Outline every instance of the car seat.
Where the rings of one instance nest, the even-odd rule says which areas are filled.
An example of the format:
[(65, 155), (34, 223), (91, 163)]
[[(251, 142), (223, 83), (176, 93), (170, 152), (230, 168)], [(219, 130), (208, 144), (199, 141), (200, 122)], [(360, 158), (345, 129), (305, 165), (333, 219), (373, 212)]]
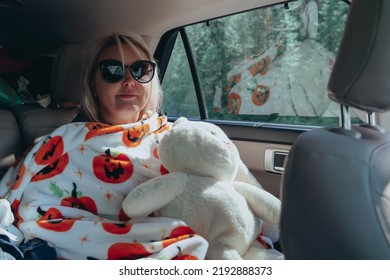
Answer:
[[(286, 259), (390, 259), (390, 134), (375, 123), (375, 113), (387, 111), (390, 107), (390, 1), (382, 0), (352, 0), (346, 27), (338, 55), (328, 85), (329, 98), (340, 104), (341, 112), (340, 126), (319, 128), (300, 134), (290, 151), (282, 181), (281, 246)], [(367, 112), (368, 122), (363, 125), (352, 125), (349, 113), (350, 107)]]
[(1, 179), (10, 166), (14, 163), (17, 158), (22, 155), (23, 149), (18, 127), (16, 120), (13, 114), (8, 110), (4, 108), (0, 108), (0, 162), (0, 179)]
[[(82, 91), (83, 63), (83, 46), (78, 44), (67, 44), (59, 49), (55, 56), (52, 68), (50, 84), (50, 94), (53, 104), (72, 102), (79, 105)], [(66, 123), (71, 122), (78, 112), (77, 106), (69, 108), (58, 108), (55, 106), (44, 108), (37, 105), (26, 104), (24, 105), (14, 106), (12, 110), (16, 117), (25, 149), (29, 148), (43, 136), (51, 132), (58, 127)]]

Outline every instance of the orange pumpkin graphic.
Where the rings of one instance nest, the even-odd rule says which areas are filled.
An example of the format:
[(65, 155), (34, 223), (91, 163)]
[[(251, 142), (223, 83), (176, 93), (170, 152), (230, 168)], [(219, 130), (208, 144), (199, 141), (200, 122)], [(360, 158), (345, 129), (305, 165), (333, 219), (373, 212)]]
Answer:
[(60, 232), (64, 232), (70, 230), (73, 226), (77, 219), (66, 219), (58, 209), (54, 208), (50, 208), (46, 211), (44, 211), (39, 207), (38, 206), (37, 212), (43, 216), (37, 220), (37, 224), (42, 228), (53, 231)]
[(102, 226), (104, 230), (110, 233), (115, 234), (126, 234), (131, 231), (132, 225), (133, 224), (127, 223), (102, 223)]
[(194, 235), (190, 234), (187, 234), (183, 235), (176, 237), (164, 239), (162, 242), (164, 248), (167, 247), (172, 244), (185, 239), (191, 238)]
[(61, 200), (61, 205), (64, 206), (86, 210), (96, 215), (97, 215), (97, 208), (95, 203), (94, 200), (87, 196), (85, 196), (77, 197), (77, 186), (74, 182), (73, 185), (73, 189), (70, 197), (65, 198)]
[(22, 163), (22, 164), (19, 171), (15, 181), (12, 187), (13, 190), (15, 190), (19, 188), (23, 177), (25, 173), (26, 169), (26, 167), (24, 163)]
[(160, 173), (163, 175), (167, 174), (170, 172), (162, 165), (160, 165)]
[(268, 100), (270, 96), (270, 88), (264, 85), (259, 85), (253, 90), (252, 95), (252, 102), (257, 106), (261, 106), (265, 104)]
[(142, 244), (138, 243), (130, 243), (120, 242), (114, 244), (109, 247), (107, 256), (108, 260), (132, 260), (150, 256), (151, 254), (145, 248)]
[(63, 154), (62, 156), (55, 161), (48, 165), (42, 169), (31, 178), (31, 181), (34, 182), (51, 178), (57, 175), (62, 173), (64, 171), (68, 164), (69, 160), (68, 154)]
[(63, 140), (61, 136), (55, 136), (51, 138), (48, 138), (46, 141), (34, 156), (34, 158), (35, 162), (39, 165), (45, 165), (52, 164), (63, 154), (64, 150), (64, 144)]
[(112, 183), (116, 184), (121, 183), (127, 180), (132, 176), (133, 172), (134, 166), (130, 159), (124, 154), (120, 153), (116, 156), (112, 155), (110, 149), (106, 149), (106, 154), (99, 155), (94, 157), (93, 162), (93, 170), (96, 177), (102, 181), (108, 183)]
[(235, 85), (241, 81), (241, 75), (240, 73), (229, 77), (228, 84), (227, 82), (226, 92), (230, 92), (232, 88), (234, 88)]
[(16, 199), (15, 199), (12, 204), (11, 207), (12, 211), (15, 213), (19, 212), (17, 211), (19, 207), (20, 203), (20, 200)]
[(102, 123), (94, 122), (89, 122), (91, 123), (87, 123), (86, 126), (89, 131), (86, 135), (85, 137), (85, 141), (96, 136), (103, 135), (122, 131), (125, 129), (121, 126), (117, 125), (111, 125)]
[(269, 67), (270, 62), (270, 58), (271, 57), (267, 56), (266, 57), (262, 59), (258, 62), (250, 67), (249, 66), (249, 71), (253, 77), (259, 74), (263, 76), (267, 74)]
[(169, 237), (172, 238), (178, 237), (184, 235), (193, 235), (194, 233), (194, 232), (190, 227), (186, 226), (179, 226), (175, 228), (170, 232), (170, 233)]
[(241, 107), (242, 102), (241, 97), (238, 93), (232, 92), (234, 93), (229, 94), (228, 99), (228, 110), (229, 114), (239, 114)]
[(145, 124), (140, 126), (134, 127), (127, 129), (123, 132), (122, 140), (125, 145), (129, 147), (135, 147), (139, 145), (144, 137), (150, 132), (150, 126), (147, 124)]
[(129, 221), (130, 219), (125, 213), (123, 209), (121, 209), (118, 217), (119, 221)]
[(37, 173), (32, 177), (31, 181), (38, 181), (50, 178), (57, 175), (62, 173), (68, 164), (69, 160), (68, 155), (64, 154), (64, 144), (63, 140), (61, 136), (53, 136), (55, 137), (48, 138), (34, 156), (36, 164), (46, 166)]
[(18, 211), (19, 207), (21, 201), (17, 199), (15, 199), (11, 206), (12, 212), (14, 213), (15, 219), (14, 223), (18, 226), (19, 226), (19, 224), (23, 222), (23, 220)]
[(154, 148), (152, 153), (155, 158), (158, 159), (159, 159), (158, 150), (157, 148)]
[(173, 260), (200, 260), (197, 257), (189, 254), (181, 254), (183, 255), (178, 255), (178, 256), (172, 259)]
[(168, 120), (166, 116), (161, 116), (157, 118), (158, 124), (158, 128), (162, 128), (161, 127), (166, 125)]
[(155, 131), (154, 130), (154, 134), (158, 134), (164, 132), (164, 131), (168, 131), (170, 128), (170, 127), (164, 124), (165, 125), (163, 125), (158, 129)]

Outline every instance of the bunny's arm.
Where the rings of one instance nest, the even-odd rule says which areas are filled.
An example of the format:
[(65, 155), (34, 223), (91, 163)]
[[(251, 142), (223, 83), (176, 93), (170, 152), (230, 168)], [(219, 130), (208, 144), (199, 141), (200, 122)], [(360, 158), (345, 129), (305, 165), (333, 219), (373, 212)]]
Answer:
[(236, 191), (240, 193), (246, 200), (249, 206), (257, 217), (261, 218), (270, 223), (275, 224), (279, 223), (280, 218), (281, 204), (280, 200), (268, 192), (263, 189), (257, 187), (243, 182), (233, 182)]
[(254, 176), (249, 170), (247, 166), (240, 160), (240, 161), (237, 173), (235, 178), (234, 181), (237, 182), (241, 181), (242, 182), (256, 186), (260, 188), (262, 188), (261, 184), (260, 184)]
[(153, 178), (139, 185), (127, 195), (123, 202), (122, 206), (125, 213), (130, 217), (144, 217), (155, 211), (161, 209), (184, 191), (188, 178), (187, 174), (181, 173), (172, 173)]

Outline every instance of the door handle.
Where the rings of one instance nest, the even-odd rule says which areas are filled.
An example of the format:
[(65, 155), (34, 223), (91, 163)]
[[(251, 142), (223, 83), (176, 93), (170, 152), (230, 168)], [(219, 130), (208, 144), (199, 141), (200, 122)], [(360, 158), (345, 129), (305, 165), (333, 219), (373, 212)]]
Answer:
[(265, 151), (265, 159), (264, 157), (265, 163), (264, 161), (265, 171), (273, 173), (282, 174), (284, 170), (284, 162), (286, 159), (288, 155), (289, 151), (287, 150), (272, 148), (267, 148)]

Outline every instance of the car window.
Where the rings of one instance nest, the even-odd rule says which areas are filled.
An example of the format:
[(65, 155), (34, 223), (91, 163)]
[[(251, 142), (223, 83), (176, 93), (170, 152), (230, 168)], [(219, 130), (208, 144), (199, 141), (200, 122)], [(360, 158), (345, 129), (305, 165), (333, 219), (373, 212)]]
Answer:
[(178, 36), (172, 52), (171, 58), (164, 76), (163, 85), (164, 95), (164, 111), (171, 115), (193, 117), (199, 117), (199, 109), (197, 101), (197, 97), (189, 64), (183, 44), (182, 37)]
[[(165, 95), (164, 110), (171, 116), (183, 116), (227, 120), (251, 121), (286, 124), (313, 125), (338, 124), (339, 106), (327, 98), (327, 84), (343, 33), (349, 7), (344, 1), (327, 0), (319, 1), (310, 1), (298, 1), (254, 10), (184, 27), (177, 39), (163, 81), (163, 87)], [(192, 58), (195, 73), (191, 73), (190, 63)], [(194, 82), (199, 82), (199, 91), (195, 91)], [(188, 48), (182, 43), (188, 39)], [(204, 106), (204, 115), (198, 110)], [(353, 122), (359, 122), (356, 117)]]

